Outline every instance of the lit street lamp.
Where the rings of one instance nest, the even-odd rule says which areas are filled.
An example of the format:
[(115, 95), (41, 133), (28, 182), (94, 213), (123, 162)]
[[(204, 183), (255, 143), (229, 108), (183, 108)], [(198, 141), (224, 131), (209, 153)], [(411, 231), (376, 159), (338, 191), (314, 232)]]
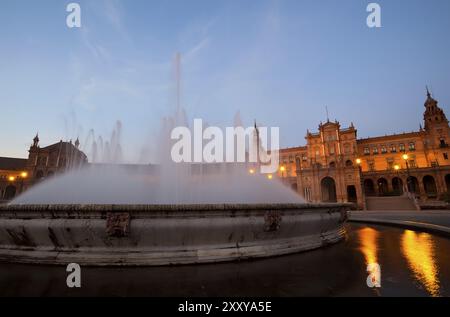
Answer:
[(24, 179), (26, 179), (28, 175), (28, 173), (26, 172), (22, 172), (20, 176), (21, 178), (21, 180), (20, 185), (21, 183), (20, 193), (24, 192), (23, 191), (24, 183)]
[(361, 166), (362, 160), (359, 158), (356, 159), (356, 165), (357, 163), (360, 179), (361, 197), (362, 198), (363, 208), (365, 211), (365, 198), (364, 183), (362, 173), (362, 168)]
[(286, 170), (286, 167), (284, 166), (280, 166), (279, 170), (280, 170), (282, 178), (284, 178), (284, 174)]
[[(397, 163), (395, 166), (394, 164), (394, 169), (397, 173), (397, 176), (399, 180), (400, 178), (399, 172), (400, 168), (400, 167)], [(401, 194), (400, 192), (399, 194)]]
[(403, 160), (405, 161), (407, 172), (407, 192), (409, 193), (410, 191), (411, 183), (409, 167), (408, 160), (409, 157), (406, 153), (402, 155)]

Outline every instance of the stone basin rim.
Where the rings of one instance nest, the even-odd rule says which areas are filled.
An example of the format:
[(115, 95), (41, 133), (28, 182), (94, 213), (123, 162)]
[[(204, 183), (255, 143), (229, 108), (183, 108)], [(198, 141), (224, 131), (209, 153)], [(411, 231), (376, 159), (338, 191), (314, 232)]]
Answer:
[(222, 203), (218, 204), (14, 204), (0, 205), (0, 212), (19, 211), (104, 211), (114, 212), (115, 211), (195, 211), (204, 210), (206, 211), (223, 210), (298, 210), (332, 208), (349, 208), (354, 204), (348, 203), (261, 203), (256, 204), (238, 203)]

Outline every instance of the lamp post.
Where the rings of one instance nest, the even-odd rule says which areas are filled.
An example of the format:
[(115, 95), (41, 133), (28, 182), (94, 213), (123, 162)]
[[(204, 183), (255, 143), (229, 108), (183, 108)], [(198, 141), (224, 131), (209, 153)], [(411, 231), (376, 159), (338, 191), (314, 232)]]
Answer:
[[(4, 198), (6, 199), (8, 198), (7, 194), (8, 196), (8, 189), (9, 185), (5, 190), (3, 195), (2, 196), (4, 197), (0, 197), (0, 198)], [(16, 179), (14, 176), (10, 176), (7, 178), (10, 183), (14, 183)]]
[(359, 174), (360, 180), (361, 198), (362, 198), (363, 210), (367, 209), (366, 208), (365, 203), (365, 198), (364, 183), (362, 173), (362, 165), (361, 167), (362, 160), (359, 158), (357, 158), (356, 161), (356, 163), (358, 167)]
[(397, 178), (400, 179), (399, 174), (399, 172), (400, 166), (396, 164), (395, 166), (394, 164), (394, 169), (397, 173)]
[(286, 170), (286, 168), (283, 164), (283, 166), (279, 166), (281, 167), (279, 168), (281, 173), (281, 177), (284, 179), (285, 178), (285, 174), (284, 174)]
[(405, 161), (407, 172), (407, 193), (411, 192), (410, 191), (411, 184), (409, 183), (411, 182), (410, 175), (408, 160), (409, 156), (406, 153), (402, 155), (403, 160)]
[(28, 174), (27, 172), (22, 172), (20, 176), (21, 181), (21, 185), (20, 192), (21, 193), (23, 192), (24, 182), (25, 179), (27, 178)]

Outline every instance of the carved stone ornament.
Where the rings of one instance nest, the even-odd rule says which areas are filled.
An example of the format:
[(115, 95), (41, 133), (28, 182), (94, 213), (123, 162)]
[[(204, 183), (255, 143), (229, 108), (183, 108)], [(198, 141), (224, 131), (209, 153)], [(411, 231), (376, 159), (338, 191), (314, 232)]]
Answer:
[(280, 212), (272, 211), (268, 211), (265, 216), (265, 220), (264, 231), (267, 232), (271, 232), (278, 231), (281, 223), (282, 217)]
[(129, 235), (130, 221), (130, 214), (128, 213), (107, 213), (107, 217), (106, 230), (108, 236), (115, 237), (126, 237)]

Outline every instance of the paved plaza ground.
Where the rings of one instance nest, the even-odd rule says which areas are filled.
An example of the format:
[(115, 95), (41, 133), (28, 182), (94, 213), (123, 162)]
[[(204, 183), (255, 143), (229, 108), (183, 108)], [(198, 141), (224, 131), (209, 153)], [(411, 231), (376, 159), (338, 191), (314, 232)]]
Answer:
[(431, 231), (435, 233), (441, 233), (450, 237), (450, 211), (446, 210), (419, 210), (421, 211), (413, 210), (409, 211), (405, 210), (397, 211), (372, 211), (351, 211), (349, 219), (352, 222), (361, 222), (381, 224), (403, 226), (418, 229), (423, 229), (426, 231)]

